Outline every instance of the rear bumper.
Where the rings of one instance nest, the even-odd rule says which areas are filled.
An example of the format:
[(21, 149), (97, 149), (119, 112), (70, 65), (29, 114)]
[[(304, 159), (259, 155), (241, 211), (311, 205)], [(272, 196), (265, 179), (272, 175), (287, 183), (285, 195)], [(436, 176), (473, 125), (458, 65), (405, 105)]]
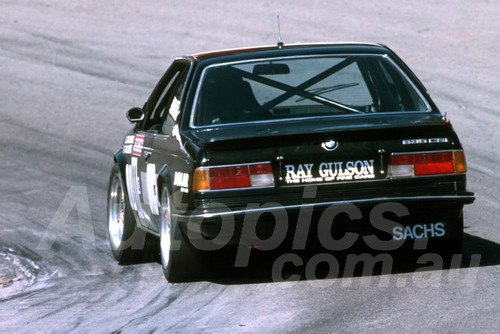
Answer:
[[(232, 210), (221, 204), (184, 214), (173, 215), (184, 231), (192, 240), (197, 238), (222, 240), (226, 244), (238, 244), (247, 243), (252, 246), (260, 241), (270, 240), (279, 235), (282, 239), (294, 240), (310, 236), (315, 236), (321, 238), (321, 234), (328, 234), (334, 239), (341, 239), (348, 231), (360, 236), (375, 235), (381, 240), (388, 240), (404, 235), (404, 239), (429, 238), (458, 239), (463, 231), (462, 214), (463, 205), (472, 203), (476, 198), (470, 191), (457, 194), (449, 195), (410, 196), (392, 196), (312, 203), (283, 205), (277, 203), (249, 204), (246, 209)], [(411, 226), (413, 232), (405, 233), (405, 226)], [(446, 233), (440, 234), (438, 230), (445, 229)]]
[(186, 214), (176, 214), (175, 217), (181, 222), (188, 222), (189, 220), (208, 219), (215, 217), (231, 216), (237, 218), (249, 214), (260, 214), (266, 212), (280, 212), (284, 210), (291, 212), (297, 211), (310, 207), (316, 210), (323, 210), (332, 206), (358, 205), (362, 206), (373, 205), (386, 202), (409, 203), (434, 203), (432, 204), (441, 203), (453, 204), (460, 206), (473, 203), (475, 199), (475, 195), (471, 192), (465, 192), (460, 194), (446, 195), (408, 196), (388, 196), (373, 198), (363, 198), (348, 200), (342, 200), (313, 203), (307, 203), (284, 205), (274, 202), (263, 204), (249, 203), (246, 209), (236, 209), (232, 210), (222, 204), (215, 204), (198, 210), (194, 210)]

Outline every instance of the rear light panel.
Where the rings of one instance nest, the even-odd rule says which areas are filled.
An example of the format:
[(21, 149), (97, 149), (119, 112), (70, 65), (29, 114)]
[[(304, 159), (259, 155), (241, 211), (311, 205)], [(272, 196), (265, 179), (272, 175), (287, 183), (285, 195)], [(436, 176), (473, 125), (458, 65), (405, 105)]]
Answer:
[(419, 176), (447, 174), (465, 173), (467, 170), (464, 152), (460, 150), (458, 151), (446, 151), (410, 153), (395, 153), (391, 155), (389, 163), (388, 176), (393, 178)]
[(273, 187), (275, 186), (273, 170), (270, 162), (257, 163), (234, 165), (203, 167), (197, 168), (194, 173), (193, 186), (193, 191), (198, 191), (225, 190), (246, 188)]

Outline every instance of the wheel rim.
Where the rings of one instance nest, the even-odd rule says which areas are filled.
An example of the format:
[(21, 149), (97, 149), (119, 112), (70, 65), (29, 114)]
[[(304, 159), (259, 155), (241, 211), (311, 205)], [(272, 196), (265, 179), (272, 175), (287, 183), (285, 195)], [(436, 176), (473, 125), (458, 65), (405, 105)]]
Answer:
[(168, 268), (170, 258), (171, 238), (171, 222), (170, 205), (168, 197), (168, 192), (164, 189), (162, 193), (161, 200), (161, 208), (160, 215), (161, 219), (160, 236), (160, 249), (162, 264), (164, 269)]
[(108, 229), (110, 241), (114, 249), (119, 249), (122, 243), (124, 227), (125, 206), (124, 201), (124, 194), (119, 177), (116, 173), (112, 180), (110, 187), (109, 199), (108, 208)]

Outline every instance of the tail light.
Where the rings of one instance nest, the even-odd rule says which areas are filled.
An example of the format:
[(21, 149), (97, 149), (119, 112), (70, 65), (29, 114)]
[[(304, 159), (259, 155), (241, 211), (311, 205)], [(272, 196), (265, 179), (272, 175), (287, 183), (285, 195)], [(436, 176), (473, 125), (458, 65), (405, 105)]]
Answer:
[(270, 187), (274, 186), (274, 177), (271, 163), (266, 162), (264, 163), (257, 163), (237, 165), (206, 167), (197, 168), (194, 173), (193, 186), (193, 191), (201, 191), (246, 188), (257, 187)]
[(466, 165), (465, 156), (463, 151), (442, 151), (440, 152), (433, 152), (392, 154), (390, 158), (388, 173), (389, 177), (405, 177), (412, 176), (435, 175), (442, 174), (465, 173), (467, 169)]

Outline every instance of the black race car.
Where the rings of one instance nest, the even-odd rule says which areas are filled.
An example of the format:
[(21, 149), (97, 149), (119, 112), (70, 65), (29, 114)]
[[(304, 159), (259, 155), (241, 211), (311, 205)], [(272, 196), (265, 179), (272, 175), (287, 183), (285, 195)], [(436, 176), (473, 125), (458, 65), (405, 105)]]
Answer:
[(303, 249), (314, 241), (329, 250), (345, 250), (360, 244), (381, 252), (396, 250), (409, 244), (415, 249), (425, 249), (433, 245), (445, 251), (459, 252), (463, 232), (463, 205), (474, 202), (474, 194), (466, 190), (466, 161), (461, 144), (449, 121), (440, 112), (419, 80), (393, 51), (379, 44), (342, 43), (333, 44), (281, 45), (200, 53), (176, 59), (162, 78), (143, 107), (129, 110), (126, 117), (135, 125), (124, 138), (123, 147), (116, 153), (110, 179), (108, 198), (108, 235), (114, 257), (120, 261), (128, 261), (145, 252), (154, 252), (158, 243), (164, 272), (168, 280), (180, 279), (195, 270), (192, 252), (207, 252), (231, 245), (238, 247), (236, 266), (246, 266), (251, 247), (268, 250), (290, 241), (293, 249)]

